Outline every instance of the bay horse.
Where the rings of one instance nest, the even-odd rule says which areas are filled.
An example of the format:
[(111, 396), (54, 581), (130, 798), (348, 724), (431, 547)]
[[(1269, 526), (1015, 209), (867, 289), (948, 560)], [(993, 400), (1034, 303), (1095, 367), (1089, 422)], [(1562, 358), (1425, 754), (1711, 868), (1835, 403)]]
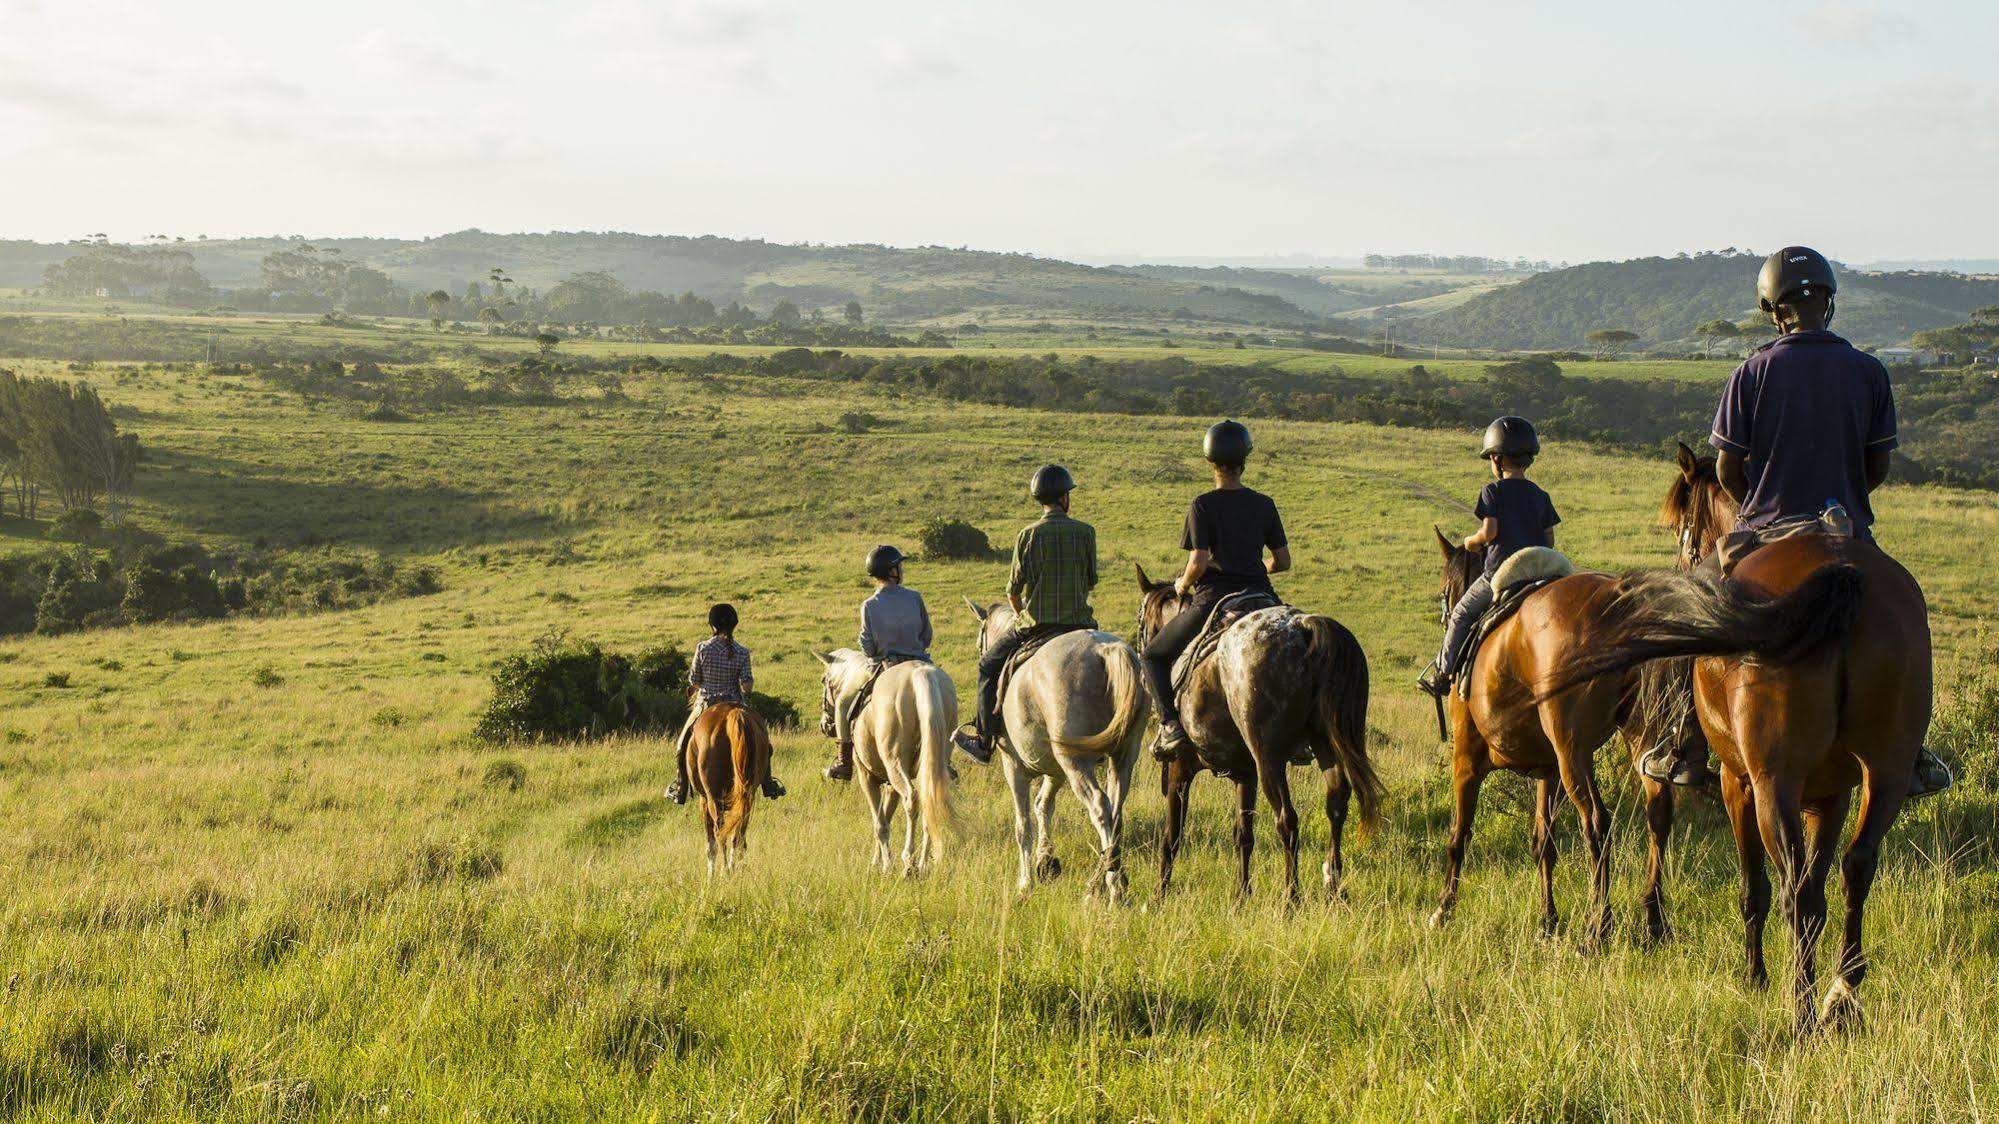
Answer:
[(687, 774), (692, 792), (697, 800), (707, 838), (708, 873), (712, 878), (719, 862), (726, 870), (733, 870), (746, 850), (747, 825), (760, 788), (770, 773), (772, 750), (768, 729), (759, 714), (738, 703), (722, 702), (708, 707), (697, 718), (687, 740)]
[[(1122, 901), (1129, 882), (1123, 870), (1121, 842), (1125, 803), (1134, 766), (1139, 759), (1150, 709), (1135, 651), (1113, 633), (1080, 629), (1051, 639), (1014, 672), (1001, 708), (1008, 736), (1000, 759), (1013, 796), (1020, 891), (1029, 890), (1036, 875), (1055, 877), (1062, 868), (1053, 851), (1052, 826), (1056, 795), (1065, 781), (1084, 809), (1099, 839), (1100, 863), (1088, 886), (1092, 894), (1102, 889), (1113, 904)], [(966, 599), (979, 621), (979, 653), (1015, 623), (1016, 612), (1006, 604), (984, 608)], [(1030, 817), (1030, 787), (1037, 776), (1041, 780)]]
[[(1624, 577), (1603, 615), (1599, 644), (1556, 670), (1550, 688), (1613, 674), (1657, 659), (1695, 657), (1692, 705), (1713, 749), (1741, 864), (1746, 973), (1753, 986), (1768, 984), (1762, 936), (1773, 896), (1765, 856), (1777, 866), (1776, 896), (1795, 943), (1790, 1003), (1798, 1031), (1858, 1024), (1863, 1014), (1857, 991), (1868, 969), (1862, 942), (1865, 906), (1878, 866), (1881, 844), (1904, 804), (1933, 704), (1932, 652), (1925, 595), (1908, 571), (1869, 540), (1809, 532), (1767, 543), (1740, 559), (1727, 576), (1708, 559), (1734, 521), (1734, 507), (1713, 477), (1713, 462), (1684, 448), (1666, 514), (1678, 523), (1683, 542), (1694, 544), (1680, 571), (1638, 571)], [(1828, 917), (1825, 883), (1858, 786), (1859, 820), (1840, 861), (1847, 905), (1835, 981), (1815, 1010), (1815, 947)]]
[[(1259, 785), (1271, 807), (1284, 854), (1286, 901), (1297, 902), (1299, 825), (1286, 770), (1295, 749), (1307, 749), (1323, 774), (1331, 840), (1321, 871), (1328, 897), (1339, 898), (1343, 873), (1342, 837), (1351, 799), (1358, 799), (1363, 829), (1378, 827), (1383, 788), (1365, 747), (1369, 672), (1365, 654), (1351, 632), (1331, 618), (1279, 606), (1248, 614), (1231, 624), (1211, 656), (1201, 663), (1177, 699), (1184, 729), (1237, 786), (1238, 895), (1250, 894), (1255, 806)], [(1183, 835), (1193, 777), (1210, 764), (1190, 749), (1161, 768), (1168, 813), (1162, 843), (1160, 890), (1166, 892)], [(1172, 582), (1151, 582), (1140, 565), (1136, 573), (1142, 596), (1137, 628), (1141, 647), (1185, 607)]]
[[(950, 737), (958, 725), (956, 688), (942, 668), (924, 661), (909, 660), (878, 669), (866, 655), (849, 648), (813, 655), (822, 662), (822, 731), (842, 743), (852, 742), (857, 781), (872, 820), (877, 847), (870, 866), (885, 872), (894, 869), (888, 835), (899, 804), (905, 811), (905, 840), (901, 858), (903, 874), (916, 874), (942, 855), (946, 836), (955, 824), (949, 763)], [(856, 713), (853, 699), (872, 680), (872, 691)]]
[[(1582, 945), (1599, 948), (1612, 934), (1610, 810), (1596, 779), (1595, 759), (1600, 749), (1622, 730), (1634, 763), (1650, 737), (1637, 673), (1603, 677), (1527, 706), (1521, 705), (1545, 674), (1591, 643), (1590, 622), (1615, 592), (1615, 576), (1578, 571), (1527, 594), (1517, 610), (1484, 639), (1471, 663), (1458, 672), (1469, 690), (1451, 689), (1449, 707), (1454, 809), (1448, 844), (1444, 890), (1431, 925), (1442, 926), (1453, 912), (1482, 780), (1497, 769), (1530, 777), (1536, 784), (1530, 852), (1540, 871), (1541, 933), (1552, 936), (1560, 922), (1552, 885), (1557, 852), (1552, 827), (1564, 791), (1577, 810), (1591, 871), (1591, 914)], [(1641, 777), (1648, 833), (1647, 873), (1642, 899), (1648, 942), (1666, 935), (1662, 872), (1675, 809), (1673, 787)], [(1433, 527), (1443, 558), (1441, 601), (1445, 617), (1484, 568), (1485, 550), (1467, 550)], [(1687, 736), (1688, 724), (1663, 729), (1658, 736)]]

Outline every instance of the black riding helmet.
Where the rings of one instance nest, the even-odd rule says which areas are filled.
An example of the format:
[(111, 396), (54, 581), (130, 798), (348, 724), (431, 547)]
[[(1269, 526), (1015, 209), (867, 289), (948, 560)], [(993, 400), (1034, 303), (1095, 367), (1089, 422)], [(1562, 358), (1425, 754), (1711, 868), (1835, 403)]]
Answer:
[(906, 556), (895, 546), (884, 544), (873, 548), (867, 556), (865, 565), (868, 576), (878, 579), (885, 579), (891, 576), (895, 568), (906, 560)]
[(712, 605), (708, 611), (707, 618), (709, 626), (714, 630), (732, 634), (739, 622), (738, 614), (732, 605), (725, 603)]
[(1248, 428), (1235, 420), (1225, 420), (1210, 427), (1206, 432), (1203, 444), (1204, 458), (1212, 463), (1225, 464), (1241, 464), (1253, 450), (1254, 444)]
[(1807, 247), (1791, 246), (1770, 255), (1762, 266), (1758, 280), (1759, 305), (1764, 313), (1771, 313), (1777, 305), (1817, 296), (1826, 297), (1829, 307), (1837, 288), (1836, 278), (1830, 262), (1817, 251)]
[(1480, 456), (1487, 459), (1496, 456), (1522, 457), (1539, 455), (1540, 447), (1538, 434), (1532, 423), (1523, 417), (1508, 415), (1494, 420), (1485, 430)]
[(1030, 495), (1039, 502), (1051, 503), (1075, 489), (1077, 485), (1068, 470), (1062, 465), (1048, 464), (1036, 470), (1030, 481)]

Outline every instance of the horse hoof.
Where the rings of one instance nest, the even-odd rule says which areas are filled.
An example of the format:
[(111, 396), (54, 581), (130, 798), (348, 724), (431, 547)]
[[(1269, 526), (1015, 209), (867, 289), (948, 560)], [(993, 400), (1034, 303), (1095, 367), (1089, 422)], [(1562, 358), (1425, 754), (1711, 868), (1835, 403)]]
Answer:
[(1827, 992), (1819, 1009), (1819, 1020), (1829, 1030), (1846, 1031), (1859, 1029), (1864, 1023), (1864, 1012), (1855, 990), (1843, 979), (1837, 979)]
[(1108, 903), (1113, 906), (1119, 906), (1124, 903), (1128, 887), (1128, 880), (1122, 872), (1113, 871), (1108, 873), (1105, 878), (1105, 883)]
[(1445, 928), (1450, 919), (1450, 911), (1440, 907), (1431, 916), (1428, 923), (1430, 928), (1434, 930), (1439, 930)]
[(1553, 939), (1558, 935), (1559, 927), (1559, 919), (1554, 916), (1544, 916), (1538, 921), (1536, 931), (1537, 937), (1544, 941)]

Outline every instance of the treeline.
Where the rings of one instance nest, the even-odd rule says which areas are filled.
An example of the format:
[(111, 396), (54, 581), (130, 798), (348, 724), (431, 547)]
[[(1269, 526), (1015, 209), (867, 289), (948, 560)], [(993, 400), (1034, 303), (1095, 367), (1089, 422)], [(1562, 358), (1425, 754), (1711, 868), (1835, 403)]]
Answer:
[(169, 544), (155, 536), (129, 533), (104, 534), (87, 512), (84, 518), (64, 518), (55, 532), (90, 541), (37, 554), (0, 559), (0, 636), (33, 633), (48, 635), (161, 621), (214, 619), (235, 614), (271, 615), (353, 608), (393, 598), (428, 595), (442, 588), (434, 567), (406, 564), (376, 555), (326, 549), (285, 554), (261, 552), (211, 552), (193, 543)]
[(67, 296), (150, 297), (172, 304), (197, 305), (209, 302), (214, 289), (196, 267), (191, 253), (175, 248), (132, 246), (106, 243), (99, 243), (62, 262), (49, 266), (44, 273), (44, 287), (54, 294)]
[(53, 379), (20, 376), (0, 368), (0, 490), (0, 514), (4, 514), (9, 497), (21, 518), (35, 519), (43, 492), (51, 493), (67, 512), (91, 508), (101, 496), (113, 513), (129, 489), (140, 451), (136, 435), (120, 433), (100, 397), (87, 385)]
[[(1204, 366), (1179, 358), (1128, 361), (978, 355), (861, 357), (834, 351), (795, 349), (760, 357), (720, 354), (697, 359), (645, 359), (645, 366), (697, 373), (730, 373), (814, 378), (876, 385), (963, 401), (1039, 409), (1206, 417), (1232, 415), (1477, 431), (1498, 414), (1523, 413), (1555, 438), (1651, 450), (1667, 448), (1673, 441), (1705, 442), (1719, 390), (1714, 386), (1666, 379), (1569, 377), (1553, 359), (1537, 357), (1486, 366), (1480, 378), (1454, 378), (1414, 365), (1402, 378), (1357, 377), (1339, 371), (1289, 372), (1258, 366)], [(1975, 374), (1935, 374), (1894, 368), (1903, 443), (1897, 454), (1897, 479), (1999, 490), (1999, 466), (1988, 453), (1999, 438), (1999, 380)]]
[(1426, 254), (1409, 254), (1387, 255), (1372, 253), (1363, 256), (1363, 265), (1369, 269), (1427, 270), (1463, 273), (1536, 272), (1559, 268), (1548, 261), (1533, 261), (1523, 258), (1508, 260), (1469, 255), (1453, 256)]

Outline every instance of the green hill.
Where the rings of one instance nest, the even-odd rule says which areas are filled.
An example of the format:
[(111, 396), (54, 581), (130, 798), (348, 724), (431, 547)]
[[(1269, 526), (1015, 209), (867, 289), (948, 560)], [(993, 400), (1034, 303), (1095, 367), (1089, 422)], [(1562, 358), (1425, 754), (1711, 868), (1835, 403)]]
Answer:
[[(1641, 348), (1671, 348), (1689, 345), (1697, 325), (1715, 318), (1738, 320), (1756, 316), (1754, 282), (1760, 256), (1726, 252), (1683, 257), (1592, 263), (1534, 275), (1516, 284), (1496, 289), (1406, 325), (1407, 335), (1427, 343), (1514, 349), (1565, 349), (1583, 347), (1585, 334), (1597, 328), (1624, 328), (1641, 334)], [(1862, 344), (1900, 343), (1915, 331), (1961, 323), (1974, 308), (1999, 303), (1999, 281), (1936, 273), (1872, 273), (1843, 270), (1836, 328)]]

